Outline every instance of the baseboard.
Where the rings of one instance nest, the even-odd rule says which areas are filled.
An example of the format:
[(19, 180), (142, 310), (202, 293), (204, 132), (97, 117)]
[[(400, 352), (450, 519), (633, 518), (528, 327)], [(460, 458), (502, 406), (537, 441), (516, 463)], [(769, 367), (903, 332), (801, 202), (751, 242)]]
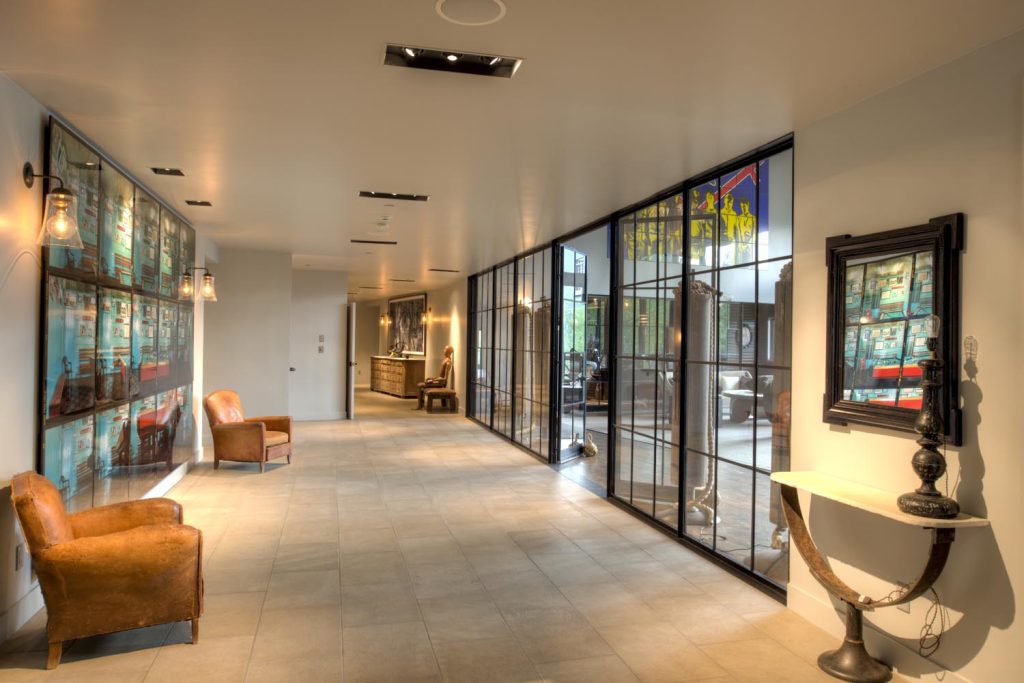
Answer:
[[(945, 683), (973, 683), (972, 679), (967, 678), (953, 671), (944, 670), (940, 661), (925, 658), (875, 627), (866, 617), (864, 621), (864, 642), (870, 653), (894, 667), (895, 672), (908, 671), (935, 671), (931, 673), (918, 676), (904, 675), (915, 680), (933, 681)], [(844, 618), (831, 602), (823, 601), (819, 596), (808, 592), (802, 588), (790, 584), (787, 589), (787, 607), (797, 614), (835, 636), (837, 647), (844, 635)]]
[(0, 616), (0, 643), (4, 642), (9, 638), (44, 607), (43, 597), (38, 582), (34, 582), (29, 592), (12, 605), (9, 609)]

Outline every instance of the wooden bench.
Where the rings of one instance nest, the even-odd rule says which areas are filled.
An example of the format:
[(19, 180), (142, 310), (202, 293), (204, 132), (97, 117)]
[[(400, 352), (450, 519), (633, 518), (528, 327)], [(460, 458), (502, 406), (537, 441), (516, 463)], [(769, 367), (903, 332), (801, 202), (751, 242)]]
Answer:
[(426, 402), (426, 409), (428, 413), (433, 413), (433, 402), (436, 398), (440, 400), (442, 408), (449, 412), (458, 413), (458, 398), (454, 389), (440, 388), (431, 388), (424, 391)]

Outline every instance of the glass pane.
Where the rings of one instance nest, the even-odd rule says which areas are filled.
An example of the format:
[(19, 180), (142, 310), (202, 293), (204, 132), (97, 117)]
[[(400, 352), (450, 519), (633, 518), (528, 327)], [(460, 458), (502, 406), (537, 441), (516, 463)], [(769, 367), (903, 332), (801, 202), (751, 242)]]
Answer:
[(717, 179), (690, 190), (689, 211), (690, 263), (691, 270), (698, 271), (712, 268), (714, 264), (714, 247), (718, 230), (718, 221), (717, 204), (718, 188)]
[(751, 559), (753, 474), (752, 470), (719, 460), (718, 465), (718, 502), (717, 509), (719, 518), (716, 528), (716, 550), (744, 567), (751, 567)]
[(717, 381), (714, 364), (688, 363), (685, 384), (685, 408), (686, 422), (685, 446), (689, 449), (711, 455), (715, 453), (715, 411), (717, 392)]
[(125, 177), (112, 168), (106, 167), (101, 174), (103, 192), (100, 249), (99, 276), (102, 282), (116, 283), (129, 288), (133, 280), (133, 269), (132, 262), (133, 238), (134, 185)]
[(758, 294), (758, 362), (775, 366), (789, 367), (791, 363), (792, 311), (793, 283), (791, 261), (777, 261), (759, 265)]
[(158, 264), (160, 208), (153, 198), (141, 190), (137, 190), (134, 208), (134, 286), (148, 293), (156, 293), (158, 285)]
[(44, 414), (50, 418), (82, 411), (93, 407), (95, 403), (95, 368), (97, 300), (96, 287), (50, 275), (47, 280), (46, 365), (46, 385)]
[(658, 204), (653, 204), (636, 212), (633, 250), (635, 258), (635, 265), (634, 282), (650, 282), (658, 278), (661, 246), (658, 237), (659, 233)]
[(618, 498), (628, 503), (632, 500), (632, 466), (633, 434), (627, 430), (619, 429), (617, 442), (613, 484), (613, 494)]
[(793, 150), (787, 150), (759, 162), (759, 182), (757, 212), (758, 218), (757, 227), (759, 259), (763, 260), (792, 255)]
[(620, 218), (618, 223), (622, 252), (622, 259), (621, 270), (619, 279), (621, 284), (630, 284), (636, 281), (635, 272), (635, 261), (637, 252), (636, 245), (636, 237), (634, 229), (636, 220), (634, 214)]
[(161, 210), (160, 263), (159, 294), (165, 297), (172, 297), (177, 295), (177, 268), (178, 244), (180, 223), (169, 211)]
[(791, 376), (791, 371), (787, 370), (765, 368), (760, 370), (758, 379), (759, 393), (764, 397), (758, 399), (759, 407), (759, 418), (757, 422), (757, 468), (766, 471), (788, 471), (790, 467)]
[[(68, 271), (87, 276), (95, 276), (97, 271), (97, 261), (100, 207), (100, 157), (59, 125), (53, 124), (51, 128), (49, 167), (47, 172), (63, 179), (63, 186), (77, 196), (77, 222), (83, 245), (83, 250), (55, 247), (49, 249), (49, 265), (51, 269)], [(46, 183), (51, 190), (57, 186), (56, 181)]]
[(752, 164), (720, 178), (720, 234), (719, 267), (753, 262), (756, 258), (755, 249), (755, 236), (757, 232), (757, 166)]
[(678, 520), (679, 474), (678, 447), (660, 440), (656, 446), (655, 479), (654, 514), (657, 519), (673, 528), (677, 528)]
[(655, 443), (653, 439), (645, 435), (634, 433), (632, 448), (632, 506), (640, 511), (650, 515), (654, 515), (654, 489), (656, 465), (655, 458)]
[(195, 423), (193, 417), (193, 409), (192, 388), (191, 383), (177, 388), (176, 395), (178, 408), (176, 432), (173, 441), (174, 447), (173, 460), (174, 466), (192, 459), (194, 452)]
[(719, 336), (719, 362), (753, 364), (757, 357), (757, 341), (756, 270), (753, 266), (720, 271), (719, 275), (721, 292), (719, 299), (718, 324)]
[(92, 468), (94, 441), (94, 426), (92, 415), (49, 428), (44, 432), (44, 474), (57, 486), (68, 513), (86, 509), (93, 507), (93, 472)]
[(194, 323), (194, 309), (192, 303), (184, 303), (179, 305), (178, 320), (178, 331), (176, 349), (176, 360), (173, 375), (178, 378), (178, 382), (191, 383), (193, 376), (193, 345)]
[(130, 390), (131, 397), (155, 393), (158, 384), (157, 349), (157, 326), (158, 304), (156, 299), (135, 295), (133, 299), (133, 327)]
[(788, 527), (782, 510), (779, 485), (771, 482), (767, 474), (757, 473), (756, 478), (755, 505), (755, 537), (754, 570), (779, 585), (787, 584), (789, 576), (789, 563), (788, 558), (789, 538)]
[(684, 261), (684, 236), (683, 231), (684, 195), (680, 194), (660, 203), (659, 208), (660, 225), (659, 230), (659, 240), (661, 260), (662, 265), (660, 271), (660, 277), (675, 277), (683, 275)]
[(131, 361), (131, 294), (117, 290), (101, 288), (99, 299), (98, 324), (98, 343), (96, 376), (97, 386), (96, 390), (97, 402), (102, 403), (128, 399), (129, 368)]
[(96, 459), (94, 505), (104, 505), (128, 500), (129, 495), (127, 474), (130, 457), (130, 405), (124, 404), (96, 413)]
[(158, 346), (157, 374), (158, 385), (161, 389), (165, 389), (176, 384), (176, 378), (172, 372), (173, 360), (176, 354), (177, 322), (178, 304), (160, 303), (159, 310)]
[(658, 374), (655, 361), (651, 359), (639, 359), (634, 361), (634, 370), (632, 395), (633, 419), (633, 429), (653, 437), (656, 431), (662, 427), (656, 409)]
[(712, 545), (715, 515), (715, 502), (714, 459), (693, 451), (687, 451), (683, 499), (685, 534), (708, 545)]
[(716, 327), (715, 320), (717, 296), (717, 290), (714, 284), (716, 275), (711, 272), (691, 276), (688, 282), (688, 310), (684, 330), (687, 337), (687, 360), (711, 362), (716, 361)]
[(718, 375), (719, 411), (719, 422), (717, 440), (718, 456), (749, 466), (753, 466), (755, 409), (760, 409), (760, 404), (754, 404), (764, 397), (754, 392), (754, 381), (751, 368), (741, 368), (733, 366), (721, 366)]
[(192, 269), (195, 265), (195, 231), (185, 225), (181, 225), (179, 236), (179, 254), (176, 265), (177, 270), (176, 283), (180, 282), (180, 278), (186, 270)]

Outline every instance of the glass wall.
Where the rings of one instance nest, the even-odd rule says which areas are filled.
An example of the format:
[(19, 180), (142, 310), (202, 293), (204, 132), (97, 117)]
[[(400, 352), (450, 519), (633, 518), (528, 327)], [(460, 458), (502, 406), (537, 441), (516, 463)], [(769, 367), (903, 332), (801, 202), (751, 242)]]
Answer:
[(690, 242), (687, 282), (689, 291), (687, 317), (683, 327), (687, 342), (686, 391), (685, 401), (686, 449), (683, 512), (684, 534), (776, 584), (788, 581), (787, 534), (776, 487), (769, 482), (771, 471), (788, 469), (791, 371), (792, 253), (792, 150), (787, 150), (710, 179), (691, 190), (688, 214)]
[(557, 465), (566, 475), (589, 486), (610, 484), (608, 494), (700, 547), (779, 587), (788, 581), (788, 532), (771, 472), (789, 469), (792, 308), (792, 145), (787, 139), (740, 162), (690, 180), (652, 201), (616, 213), (603, 223), (471, 278), (470, 416)]
[(551, 281), (552, 257), (550, 247), (517, 259), (515, 365), (515, 427), (513, 439), (530, 450), (546, 457), (549, 451), (551, 387), (551, 324), (552, 320)]

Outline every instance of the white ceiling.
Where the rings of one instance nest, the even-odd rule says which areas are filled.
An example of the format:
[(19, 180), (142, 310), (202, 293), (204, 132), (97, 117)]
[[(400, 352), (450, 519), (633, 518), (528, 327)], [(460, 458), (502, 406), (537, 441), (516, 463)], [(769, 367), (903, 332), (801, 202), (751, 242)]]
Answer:
[[(362, 298), (440, 286), (538, 244), (1024, 27), (1024, 3), (1019, 0), (746, 0), (506, 0), (507, 16), (490, 26), (464, 27), (441, 20), (433, 0), (5, 0), (0, 5), (0, 70), (77, 127), (174, 205), (218, 245), (292, 252), (296, 266), (349, 271), (350, 291), (361, 285), (385, 286)], [(385, 42), (523, 57), (526, 61), (511, 80), (409, 70), (381, 65)], [(371, 237), (382, 214), (391, 215), (387, 236), (400, 246), (363, 248), (348, 240)], [(364, 190), (430, 194), (427, 204), (356, 198)], [(153, 177), (149, 166), (181, 167), (186, 178)], [(191, 198), (212, 200), (212, 210), (184, 206)], [(460, 269), (459, 275), (426, 273), (432, 267)], [(415, 284), (395, 285), (388, 278), (414, 278)]]

